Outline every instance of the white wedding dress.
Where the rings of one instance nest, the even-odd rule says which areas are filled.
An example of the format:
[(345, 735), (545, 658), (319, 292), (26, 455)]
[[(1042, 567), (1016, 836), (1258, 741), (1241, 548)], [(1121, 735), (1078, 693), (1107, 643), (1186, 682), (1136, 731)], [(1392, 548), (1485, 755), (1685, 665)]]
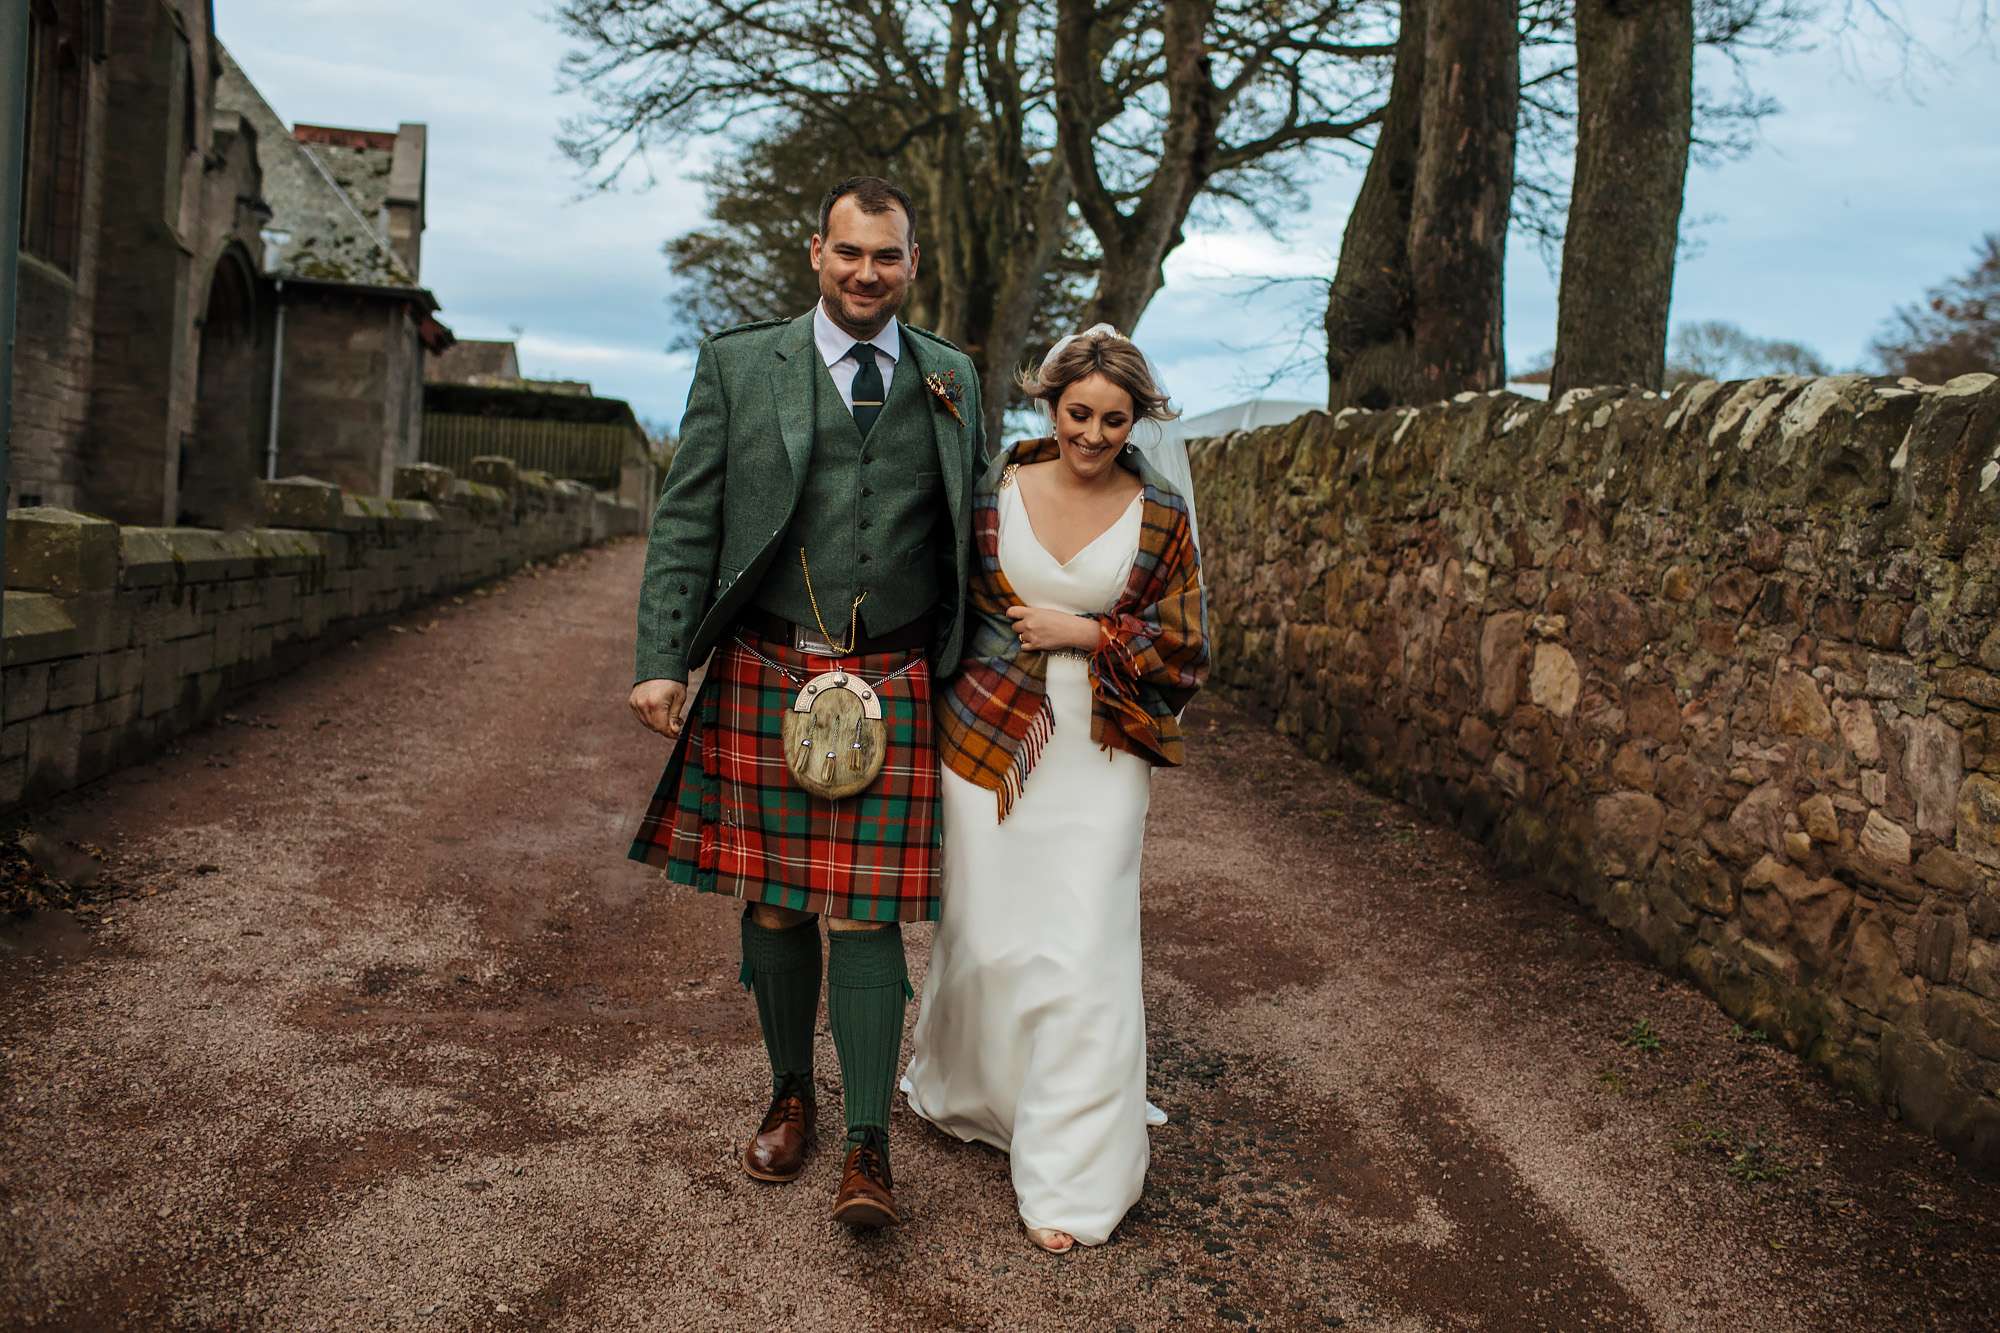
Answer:
[[(914, 1112), (960, 1138), (1008, 1150), (1020, 1213), (1026, 1225), (1065, 1231), (1084, 1244), (1102, 1244), (1140, 1194), (1148, 1162), (1145, 1028), (1140, 955), (1140, 862), (1152, 766), (1135, 754), (1100, 749), (1090, 738), (1091, 701), (1086, 662), (1078, 655), (1050, 655), (1046, 672), (1055, 730), (1004, 824), (997, 821), (995, 793), (943, 770), (943, 900), (903, 1089)], [(1138, 498), (1111, 527), (1063, 565), (1039, 544), (1015, 483), (999, 491), (1000, 565), (1025, 605), (1085, 613), (1108, 610), (1122, 591), (1137, 551), (1143, 506)]]

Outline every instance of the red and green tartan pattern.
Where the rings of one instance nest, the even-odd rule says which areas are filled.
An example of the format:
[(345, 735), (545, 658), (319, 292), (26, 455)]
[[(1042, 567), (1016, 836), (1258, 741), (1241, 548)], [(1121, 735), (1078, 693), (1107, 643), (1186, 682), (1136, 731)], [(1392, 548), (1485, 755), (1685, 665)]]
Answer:
[[(1184, 763), (1185, 746), (1179, 716), (1207, 677), (1209, 655), (1200, 567), (1187, 501), (1140, 457), (1130, 464), (1143, 483), (1141, 534), (1127, 583), (1110, 611), (1094, 617), (1103, 631), (1100, 647), (1088, 658), (1092, 698), (1091, 739), (1104, 748), (1128, 751), (1162, 767)], [(1054, 438), (1021, 441), (994, 459), (975, 492), (968, 628), (960, 669), (941, 696), (937, 722), (942, 759), (959, 777), (995, 792), (998, 817), (1004, 820), (1053, 732), (1053, 713), (1046, 697), (1046, 655), (1023, 648), (1005, 610), (1021, 601), (1000, 565), (998, 496), (1010, 468), (1060, 456)]]
[[(888, 735), (884, 769), (867, 790), (835, 802), (814, 796), (797, 786), (782, 757), (781, 723), (799, 688), (732, 637), (718, 645), (680, 743), (675, 747), (629, 852), (631, 858), (664, 868), (668, 879), (704, 891), (841, 919), (904, 922), (938, 919), (939, 771), (932, 725), (932, 681), (926, 660), (878, 689)], [(910, 662), (907, 651), (822, 658), (758, 638), (757, 651), (804, 679), (838, 668), (874, 683)]]

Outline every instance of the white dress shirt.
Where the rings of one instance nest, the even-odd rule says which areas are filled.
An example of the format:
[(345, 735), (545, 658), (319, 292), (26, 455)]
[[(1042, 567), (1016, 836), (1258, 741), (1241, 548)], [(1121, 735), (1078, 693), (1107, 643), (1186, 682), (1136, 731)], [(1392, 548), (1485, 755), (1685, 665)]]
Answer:
[[(844, 404), (852, 411), (852, 385), (860, 366), (848, 353), (858, 340), (834, 323), (826, 311), (823, 301), (814, 306), (814, 341)], [(900, 322), (893, 318), (870, 342), (878, 353), (877, 362), (882, 374), (885, 400), (900, 354)]]

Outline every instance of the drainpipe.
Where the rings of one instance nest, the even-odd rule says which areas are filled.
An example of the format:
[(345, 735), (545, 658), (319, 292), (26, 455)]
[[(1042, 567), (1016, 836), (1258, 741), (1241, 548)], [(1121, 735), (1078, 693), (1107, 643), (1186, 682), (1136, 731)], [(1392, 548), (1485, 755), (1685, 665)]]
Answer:
[(26, 4), (7, 3), (0, 6), (0, 102), (0, 572), (5, 568), (5, 519), (10, 478), (11, 395), (14, 357), (16, 290), (20, 236), (28, 59), (28, 17)]
[(284, 283), (279, 278), (275, 284), (276, 311), (275, 315), (274, 356), (270, 393), (265, 476), (267, 480), (277, 480), (279, 425), (280, 421), (285, 322)]

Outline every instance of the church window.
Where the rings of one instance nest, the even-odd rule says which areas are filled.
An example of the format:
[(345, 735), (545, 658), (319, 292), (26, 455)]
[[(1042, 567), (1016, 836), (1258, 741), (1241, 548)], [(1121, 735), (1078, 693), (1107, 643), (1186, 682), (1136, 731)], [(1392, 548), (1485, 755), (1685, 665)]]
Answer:
[(76, 269), (82, 192), (84, 91), (87, 68), (75, 14), (59, 8), (52, 0), (30, 0), (24, 169), (22, 183), (21, 246), (24, 251), (73, 275)]

